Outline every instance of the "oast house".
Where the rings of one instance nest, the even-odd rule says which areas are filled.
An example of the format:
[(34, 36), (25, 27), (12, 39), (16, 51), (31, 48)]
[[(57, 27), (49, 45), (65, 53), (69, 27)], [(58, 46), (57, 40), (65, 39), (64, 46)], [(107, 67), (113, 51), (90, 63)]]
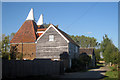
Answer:
[(42, 13), (37, 23), (35, 22), (33, 13), (33, 9), (31, 9), (26, 20), (17, 32), (11, 41), (10, 40), (11, 46), (19, 45), (17, 47), (19, 53), (23, 54), (23, 59), (25, 60), (42, 59), (60, 60), (64, 61), (65, 67), (71, 67), (71, 60), (79, 55), (79, 45), (74, 42), (69, 36), (68, 34), (61, 30), (56, 26), (52, 24), (48, 25), (43, 23), (43, 17)]

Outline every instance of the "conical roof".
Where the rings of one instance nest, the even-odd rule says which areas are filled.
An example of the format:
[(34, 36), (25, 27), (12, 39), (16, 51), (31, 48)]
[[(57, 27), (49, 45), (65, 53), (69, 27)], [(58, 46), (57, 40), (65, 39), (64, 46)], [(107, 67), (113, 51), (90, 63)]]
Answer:
[(26, 19), (27, 20), (34, 20), (33, 8), (32, 7)]
[(41, 14), (37, 23), (37, 25), (43, 25), (43, 14)]
[(13, 38), (10, 42), (11, 43), (20, 43), (31, 42), (35, 42), (36, 40), (36, 35), (37, 27), (36, 23), (32, 20), (26, 20), (17, 32)]

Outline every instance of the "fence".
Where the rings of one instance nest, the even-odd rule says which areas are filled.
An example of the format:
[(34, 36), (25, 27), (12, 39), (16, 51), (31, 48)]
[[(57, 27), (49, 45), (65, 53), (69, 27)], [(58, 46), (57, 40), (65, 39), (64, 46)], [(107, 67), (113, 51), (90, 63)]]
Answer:
[(64, 69), (63, 62), (61, 61), (52, 61), (49, 59), (44, 60), (46, 59), (40, 59), (38, 60), (2, 60), (2, 76), (5, 77), (20, 77), (29, 76), (33, 75), (31, 76), (38, 75), (55, 75), (53, 74), (58, 75), (64, 73)]

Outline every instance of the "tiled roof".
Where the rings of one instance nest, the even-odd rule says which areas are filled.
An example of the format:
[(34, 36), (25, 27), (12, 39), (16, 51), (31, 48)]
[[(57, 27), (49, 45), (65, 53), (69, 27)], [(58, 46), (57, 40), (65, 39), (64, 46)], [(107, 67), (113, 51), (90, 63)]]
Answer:
[(78, 46), (80, 46), (73, 40), (72, 39), (68, 34), (56, 27), (55, 27), (63, 36), (64, 34), (64, 38), (65, 37), (72, 43)]
[(42, 35), (44, 33), (37, 33), (37, 35), (38, 37)]
[(51, 24), (44, 24), (42, 25), (37, 25), (38, 27), (38, 29), (48, 28), (50, 25)]
[(38, 27), (38, 29), (44, 28), (44, 26), (42, 25), (37, 25)]
[(48, 28), (43, 28), (41, 29), (37, 29), (37, 31), (44, 31)]
[(48, 28), (41, 28), (39, 29), (38, 27), (37, 31), (39, 32), (40, 31), (44, 31), (41, 33), (37, 33), (37, 38), (43, 34), (43, 32)]
[(18, 43), (31, 42), (35, 42), (36, 40), (36, 36), (37, 26), (35, 22), (31, 20), (26, 20), (24, 23), (17, 32), (13, 38), (10, 42), (11, 43)]
[(80, 50), (79, 48), (80, 54), (85, 53), (89, 55), (95, 54), (94, 53), (94, 49), (92, 48), (80, 48)]

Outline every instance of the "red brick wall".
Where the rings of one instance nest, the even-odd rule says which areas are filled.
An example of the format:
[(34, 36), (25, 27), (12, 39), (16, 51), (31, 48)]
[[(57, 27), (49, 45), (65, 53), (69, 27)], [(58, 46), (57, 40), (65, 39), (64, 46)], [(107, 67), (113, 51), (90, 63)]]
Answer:
[[(27, 43), (29, 44), (25, 43), (24, 45), (24, 42), (22, 46), (22, 44), (18, 44), (17, 48), (18, 50), (18, 52), (23, 53), (23, 59), (28, 59), (33, 60), (36, 56), (36, 44), (34, 43)], [(11, 44), (11, 46), (14, 46), (16, 44)]]

